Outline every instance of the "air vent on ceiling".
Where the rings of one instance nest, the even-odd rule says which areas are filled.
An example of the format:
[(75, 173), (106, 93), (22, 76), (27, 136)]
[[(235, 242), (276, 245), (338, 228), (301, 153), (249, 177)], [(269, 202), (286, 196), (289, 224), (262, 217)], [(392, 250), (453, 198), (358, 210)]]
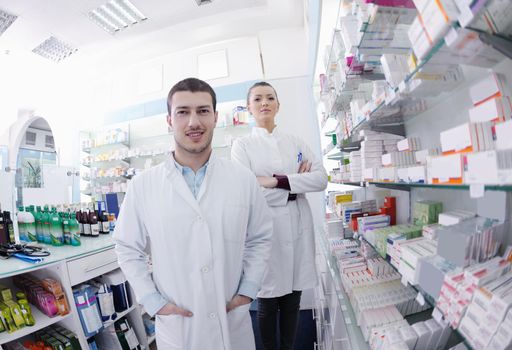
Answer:
[(36, 138), (37, 134), (33, 132), (27, 131), (25, 137), (25, 144), (31, 146), (35, 146), (36, 144)]
[(128, 0), (110, 0), (105, 4), (88, 12), (87, 17), (104, 30), (111, 34), (114, 34), (131, 26), (146, 20), (146, 16)]
[(0, 9), (0, 35), (2, 35), (12, 24), (17, 18), (17, 16), (11, 14)]
[(59, 62), (72, 54), (77, 51), (77, 49), (62, 41), (53, 36), (51, 36), (38, 46), (31, 51), (47, 59), (51, 60), (55, 62)]
[(195, 0), (198, 6), (206, 5), (207, 4), (212, 3), (213, 0)]

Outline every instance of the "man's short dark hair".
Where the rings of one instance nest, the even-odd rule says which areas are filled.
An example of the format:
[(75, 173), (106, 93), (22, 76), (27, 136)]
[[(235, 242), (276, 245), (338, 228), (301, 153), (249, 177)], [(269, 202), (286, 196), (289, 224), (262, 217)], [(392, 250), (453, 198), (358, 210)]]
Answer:
[(198, 92), (206, 92), (210, 94), (212, 99), (213, 110), (216, 111), (216, 95), (213, 89), (209, 84), (202, 80), (195, 78), (187, 78), (180, 81), (174, 85), (171, 89), (168, 94), (167, 103), (168, 115), (171, 116), (171, 102), (173, 95), (177, 92), (183, 91)]

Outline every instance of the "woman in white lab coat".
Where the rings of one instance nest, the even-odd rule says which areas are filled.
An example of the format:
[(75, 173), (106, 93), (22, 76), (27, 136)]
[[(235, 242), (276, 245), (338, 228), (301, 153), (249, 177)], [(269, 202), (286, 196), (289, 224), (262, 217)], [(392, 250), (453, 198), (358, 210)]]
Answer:
[(282, 133), (275, 123), (276, 114), (279, 110), (279, 101), (275, 89), (266, 82), (255, 83), (250, 89), (247, 98), (248, 111), (254, 116), (256, 123), (251, 135), (236, 140), (232, 148), (232, 160), (240, 163), (249, 168), (256, 175), (273, 215), (273, 242), (271, 256), (258, 297), (258, 318), (261, 336), (265, 349), (274, 349), (276, 345), (276, 318), (279, 310), (280, 349), (292, 349), (298, 322), (301, 291), (315, 287), (317, 280), (315, 262), (315, 246), (312, 214), (304, 193), (322, 191), (327, 187), (327, 174), (320, 161), (302, 140), (294, 136)]

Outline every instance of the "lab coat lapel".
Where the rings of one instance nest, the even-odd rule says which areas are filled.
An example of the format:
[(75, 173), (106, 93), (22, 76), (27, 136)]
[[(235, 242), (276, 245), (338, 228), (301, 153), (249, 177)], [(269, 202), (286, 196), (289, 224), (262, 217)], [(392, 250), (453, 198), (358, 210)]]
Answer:
[(199, 214), (201, 214), (200, 208), (198, 202), (194, 197), (183, 177), (174, 164), (174, 160), (171, 155), (171, 159), (167, 162), (166, 166), (168, 171), (168, 175), (171, 181), (172, 185), (172, 189), (180, 196), (184, 199), (187, 204)]
[(209, 184), (213, 175), (215, 164), (215, 160), (216, 158), (213, 152), (210, 156), (206, 170), (205, 178), (204, 179), (197, 196), (197, 202), (200, 203), (202, 198), (205, 194), (209, 186)]

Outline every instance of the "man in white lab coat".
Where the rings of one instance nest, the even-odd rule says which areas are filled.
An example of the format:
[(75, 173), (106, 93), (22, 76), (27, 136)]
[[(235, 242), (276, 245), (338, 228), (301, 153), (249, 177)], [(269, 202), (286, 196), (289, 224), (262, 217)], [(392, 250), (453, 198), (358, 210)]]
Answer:
[[(214, 157), (211, 145), (217, 117), (215, 92), (206, 82), (190, 77), (178, 83), (169, 91), (167, 123), (172, 127), (176, 148), (169, 160), (136, 176), (129, 185), (116, 226), (114, 236), (119, 264), (135, 292), (137, 300), (151, 316), (156, 314), (156, 337), (158, 350), (175, 349), (254, 349), (254, 339), (249, 311), (250, 302), (256, 297), (266, 268), (271, 248), (272, 218), (255, 176), (246, 169), (227, 160)], [(152, 274), (147, 265), (146, 252), (151, 252)]]

